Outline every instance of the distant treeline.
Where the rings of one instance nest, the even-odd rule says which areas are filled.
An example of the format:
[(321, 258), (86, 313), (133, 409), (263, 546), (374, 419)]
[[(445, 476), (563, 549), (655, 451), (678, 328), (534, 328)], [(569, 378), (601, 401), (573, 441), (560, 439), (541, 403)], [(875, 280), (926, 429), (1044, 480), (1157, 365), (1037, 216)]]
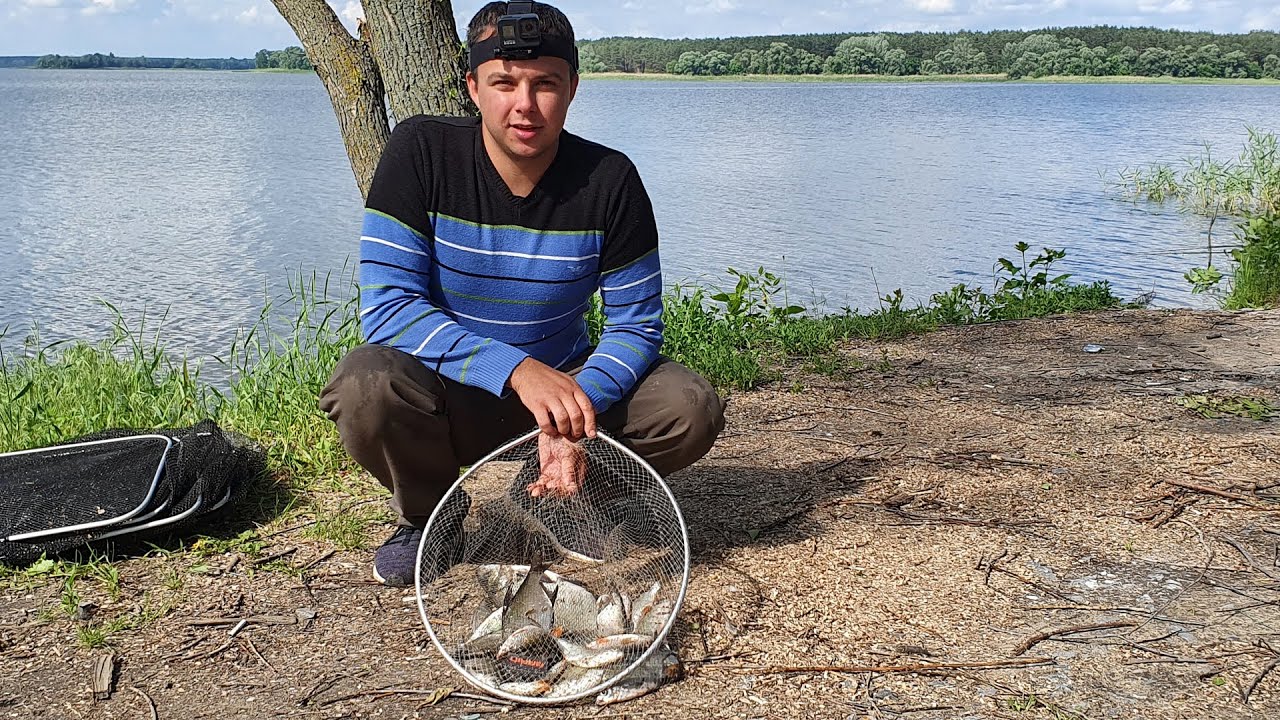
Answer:
[(312, 70), (313, 68), (304, 50), (297, 46), (291, 46), (283, 49), (274, 51), (263, 49), (258, 51), (255, 56), (255, 68), (260, 69), (279, 69), (302, 70)]
[(81, 56), (45, 55), (38, 58), (33, 66), (37, 68), (76, 69), (120, 68), (245, 70), (254, 68), (254, 60), (231, 58), (169, 58), (135, 57), (117, 57), (113, 54), (93, 53)]
[(582, 67), (585, 72), (664, 72), (695, 75), (764, 74), (884, 74), (889, 75), (1006, 73), (1012, 78), (1052, 75), (1129, 75), (1234, 78), (1280, 77), (1280, 33), (1265, 31), (1236, 34), (1100, 26), (1021, 31), (930, 33), (822, 34), (675, 40), (619, 37), (580, 42)]
[(38, 60), (38, 56), (0, 56), (0, 68), (33, 68)]

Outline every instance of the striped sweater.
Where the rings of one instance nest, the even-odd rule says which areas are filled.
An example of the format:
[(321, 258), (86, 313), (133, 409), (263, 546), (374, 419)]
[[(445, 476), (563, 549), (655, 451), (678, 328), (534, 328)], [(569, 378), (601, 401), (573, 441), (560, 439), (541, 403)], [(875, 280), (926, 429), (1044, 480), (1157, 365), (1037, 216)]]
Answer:
[[(652, 207), (635, 167), (625, 155), (564, 132), (554, 161), (528, 198), (514, 197), (487, 155), (477, 119), (415, 117), (398, 124), (380, 161), (367, 198), (360, 253), (361, 323), (365, 341), (406, 351), (441, 375), (503, 397), (513, 368), (529, 356), (555, 368), (592, 351), (576, 380), (599, 413), (631, 391), (657, 358), (663, 339), (661, 279), (657, 232)], [(606, 319), (603, 335), (593, 351), (589, 341), (585, 316), (591, 295), (600, 291)]]

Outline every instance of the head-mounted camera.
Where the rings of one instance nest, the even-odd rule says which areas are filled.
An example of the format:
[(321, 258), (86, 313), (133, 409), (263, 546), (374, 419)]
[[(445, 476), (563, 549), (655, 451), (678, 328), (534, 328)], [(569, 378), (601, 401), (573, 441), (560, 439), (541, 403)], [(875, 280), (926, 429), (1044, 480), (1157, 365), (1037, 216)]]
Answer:
[(469, 50), (470, 69), (474, 73), (481, 64), (493, 59), (522, 60), (546, 56), (564, 59), (576, 73), (579, 67), (577, 47), (567, 38), (553, 35), (544, 37), (541, 31), (541, 19), (533, 10), (534, 2), (508, 2), (506, 13), (496, 21), (494, 34), (487, 39), (476, 42)]

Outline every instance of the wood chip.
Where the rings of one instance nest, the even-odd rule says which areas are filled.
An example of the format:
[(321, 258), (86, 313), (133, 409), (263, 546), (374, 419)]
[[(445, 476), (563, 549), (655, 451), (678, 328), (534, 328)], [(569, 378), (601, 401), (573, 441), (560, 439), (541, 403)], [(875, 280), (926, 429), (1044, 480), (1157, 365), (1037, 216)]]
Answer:
[(115, 654), (104, 654), (94, 658), (92, 665), (92, 692), (94, 701), (101, 701), (110, 699), (114, 688), (116, 661)]

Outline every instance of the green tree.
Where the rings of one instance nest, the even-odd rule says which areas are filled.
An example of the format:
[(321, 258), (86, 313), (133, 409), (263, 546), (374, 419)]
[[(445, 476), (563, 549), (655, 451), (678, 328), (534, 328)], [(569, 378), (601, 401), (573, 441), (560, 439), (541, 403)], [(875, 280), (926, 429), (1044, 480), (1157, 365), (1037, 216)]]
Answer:
[[(972, 39), (967, 36), (959, 36), (947, 48), (939, 52), (932, 60), (929, 67), (930, 71), (923, 74), (975, 74), (985, 72), (988, 67), (986, 54), (977, 48)], [(924, 64), (921, 71), (924, 72)]]
[(609, 69), (606, 64), (599, 56), (592, 47), (586, 46), (579, 49), (579, 61), (581, 73), (596, 73), (605, 72)]
[(1272, 54), (1265, 57), (1262, 69), (1262, 73), (1264, 77), (1275, 79), (1280, 79), (1280, 55)]

